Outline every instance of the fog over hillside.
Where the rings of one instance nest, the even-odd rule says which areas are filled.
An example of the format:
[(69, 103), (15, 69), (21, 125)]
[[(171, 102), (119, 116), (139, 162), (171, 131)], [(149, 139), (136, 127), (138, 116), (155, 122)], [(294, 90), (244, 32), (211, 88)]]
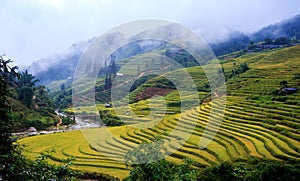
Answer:
[[(299, 39), (300, 35), (300, 16), (298, 15), (286, 20), (269, 25), (268, 25), (263, 28), (252, 33), (244, 33), (225, 28), (218, 31), (211, 31), (211, 33), (207, 33), (207, 29), (203, 29), (202, 26), (194, 26), (192, 30), (198, 34), (202, 38), (211, 46), (216, 55), (221, 55), (244, 49), (249, 45), (250, 41), (258, 42), (262, 41), (266, 38), (271, 38), (273, 39), (284, 36), (290, 39)], [(75, 43), (67, 49), (63, 51), (36, 61), (31, 64), (28, 68), (29, 71), (35, 75), (41, 80), (40, 84), (48, 84), (56, 80), (67, 79), (68, 77), (72, 77), (80, 57), (85, 50), (96, 38), (92, 38), (92, 39)], [(146, 42), (141, 42), (137, 45), (132, 45), (133, 47), (126, 47), (126, 51), (131, 51), (128, 53), (120, 56), (122, 58), (134, 55), (134, 53), (144, 53), (140, 49), (150, 50), (152, 45)], [(216, 32), (222, 32), (217, 34)], [(124, 53), (125, 49), (123, 49)]]

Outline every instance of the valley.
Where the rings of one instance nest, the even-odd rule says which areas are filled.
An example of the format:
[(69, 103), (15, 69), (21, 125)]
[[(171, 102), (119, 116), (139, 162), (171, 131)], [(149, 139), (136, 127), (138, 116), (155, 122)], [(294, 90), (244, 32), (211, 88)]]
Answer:
[[(300, 45), (290, 47), (246, 54), (239, 57), (220, 60), (226, 80), (226, 94), (221, 95), (211, 94), (203, 70), (199, 65), (186, 68), (193, 79), (197, 87), (200, 104), (190, 109), (180, 111), (181, 99), (177, 90), (162, 77), (158, 76), (145, 80), (145, 84), (139, 86), (129, 94), (129, 106), (134, 113), (122, 112), (117, 114), (125, 124), (120, 126), (109, 127), (91, 128), (61, 133), (23, 138), (18, 143), (26, 145), (24, 154), (29, 158), (34, 158), (39, 155), (50, 150), (55, 150), (48, 159), (49, 163), (60, 164), (70, 157), (72, 161), (71, 169), (107, 174), (123, 180), (129, 174), (131, 167), (125, 165), (125, 154), (142, 143), (149, 143), (158, 138), (164, 140), (167, 154), (166, 160), (176, 164), (182, 164), (184, 158), (191, 158), (194, 169), (201, 169), (228, 161), (240, 160), (247, 160), (253, 158), (295, 162), (300, 162), (300, 103), (300, 80), (299, 76), (300, 68)], [(211, 142), (203, 149), (199, 149), (199, 143), (211, 118), (216, 121), (219, 117), (223, 120), (217, 133)], [(63, 110), (74, 114), (93, 114), (98, 115), (98, 111), (108, 111), (112, 116), (116, 115), (115, 108), (105, 108), (105, 102), (98, 101), (95, 112), (94, 107), (84, 106), (75, 109), (67, 108)], [(181, 146), (171, 140), (175, 136), (185, 138), (185, 134), (190, 134)], [(218, 124), (211, 121), (208, 135), (218, 128)], [(143, 96), (143, 91), (152, 91), (158, 92), (158, 96)], [(296, 88), (297, 92), (287, 93), (281, 92), (289, 87)], [(247, 70), (239, 72), (239, 66), (244, 63), (248, 66)], [(225, 110), (218, 110), (218, 104), (222, 104), (226, 102)], [(136, 125), (149, 125), (143, 128)], [(176, 129), (176, 136), (171, 132)], [(118, 111), (124, 110), (121, 106)], [(213, 110), (216, 114), (210, 115)], [(144, 70), (140, 69), (141, 75)]]

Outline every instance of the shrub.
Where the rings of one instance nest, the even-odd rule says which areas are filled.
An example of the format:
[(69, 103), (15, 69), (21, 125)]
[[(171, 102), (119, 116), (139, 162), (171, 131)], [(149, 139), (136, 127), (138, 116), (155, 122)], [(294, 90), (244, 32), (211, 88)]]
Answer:
[(124, 122), (121, 121), (118, 116), (112, 115), (111, 111), (105, 110), (103, 111), (99, 111), (101, 121), (107, 126), (119, 126), (124, 125)]

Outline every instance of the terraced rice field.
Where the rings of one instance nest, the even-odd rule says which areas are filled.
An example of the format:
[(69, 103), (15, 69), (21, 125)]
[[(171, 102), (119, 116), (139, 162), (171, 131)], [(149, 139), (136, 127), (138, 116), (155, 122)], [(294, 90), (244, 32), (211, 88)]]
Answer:
[[(227, 106), (225, 112), (224, 119), (220, 128), (213, 140), (205, 149), (199, 149), (199, 143), (207, 122), (210, 112), (212, 104), (219, 104), (217, 100), (182, 113), (179, 132), (187, 132), (196, 121), (196, 126), (191, 135), (184, 145), (179, 149), (174, 145), (166, 141), (166, 145), (169, 151), (176, 149), (174, 153), (167, 157), (167, 159), (176, 163), (180, 163), (184, 157), (188, 157), (195, 161), (195, 166), (200, 167), (206, 166), (225, 161), (240, 158), (246, 159), (250, 157), (266, 158), (280, 160), (300, 160), (300, 106), (291, 106), (283, 104), (275, 108), (271, 106), (275, 103), (264, 104), (235, 97), (229, 96), (227, 99)], [(113, 136), (104, 135), (106, 128), (99, 128), (87, 130), (62, 133), (25, 138), (21, 140), (21, 144), (26, 144), (26, 154), (30, 157), (36, 156), (42, 152), (54, 148), (55, 150), (51, 158), (51, 162), (56, 163), (60, 163), (65, 159), (70, 157), (74, 158), (72, 167), (83, 170), (100, 172), (116, 176), (121, 179), (128, 174), (130, 168), (125, 166), (123, 160), (126, 153), (142, 142), (149, 142), (157, 136), (168, 139), (170, 133), (175, 127), (178, 122), (179, 115), (168, 116), (159, 124), (151, 128), (143, 129), (134, 128), (128, 125), (119, 127), (108, 128), (108, 130)], [(294, 113), (290, 115), (291, 108)]]
[[(131, 169), (124, 164), (124, 157), (127, 152), (137, 147), (140, 143), (153, 141), (158, 136), (165, 140), (165, 146), (170, 154), (166, 159), (176, 163), (181, 163), (183, 158), (188, 157), (194, 161), (194, 165), (199, 168), (239, 158), (246, 159), (250, 157), (265, 158), (277, 160), (300, 160), (300, 95), (299, 91), (291, 95), (284, 96), (285, 101), (278, 101), (273, 99), (270, 93), (278, 88), (280, 81), (287, 80), (290, 86), (299, 86), (299, 80), (292, 78), (300, 70), (299, 61), (300, 47), (299, 46), (257, 55), (248, 55), (235, 60), (237, 63), (247, 61), (251, 69), (238, 77), (228, 81), (227, 87), (228, 95), (217, 97), (211, 101), (177, 114), (173, 109), (167, 108), (167, 113), (159, 123), (154, 126), (146, 128), (138, 128), (134, 126), (142, 121), (151, 123), (152, 119), (144, 119), (142, 115), (137, 119), (124, 115), (128, 121), (126, 125), (118, 127), (87, 129), (86, 130), (29, 137), (20, 140), (20, 143), (27, 145), (25, 153), (28, 157), (32, 158), (45, 151), (55, 149), (50, 159), (51, 163), (58, 164), (69, 158), (73, 158), (73, 168), (83, 170), (108, 174), (120, 178), (126, 177)], [(223, 110), (216, 110), (216, 114), (210, 115), (213, 106), (220, 104), (226, 99), (226, 108), (224, 112), (223, 120), (218, 132), (205, 149), (199, 149), (199, 143), (211, 116), (215, 120), (222, 116)], [(186, 140), (180, 148), (177, 142), (171, 141), (189, 134)], [(143, 109), (143, 101), (131, 105), (138, 111)], [(208, 130), (208, 135), (219, 126), (212, 121)], [(158, 100), (152, 100), (158, 111), (162, 103)], [(231, 62), (224, 64), (225, 71), (230, 71)], [(162, 112), (157, 111), (153, 116), (161, 116)], [(171, 133), (176, 128), (176, 135)], [(285, 61), (270, 61), (280, 59)]]

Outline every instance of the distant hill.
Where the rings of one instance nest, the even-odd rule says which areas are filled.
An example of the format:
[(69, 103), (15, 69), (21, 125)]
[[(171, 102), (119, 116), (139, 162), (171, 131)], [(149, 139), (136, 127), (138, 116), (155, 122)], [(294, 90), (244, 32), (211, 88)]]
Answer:
[[(267, 37), (273, 40), (280, 37), (286, 37), (287, 39), (291, 39), (300, 40), (300, 14), (294, 17), (265, 27), (251, 34), (245, 34), (241, 32), (233, 32), (226, 38), (222, 41), (216, 42), (208, 42), (217, 56), (219, 56), (241, 50), (243, 50), (248, 47), (252, 40), (255, 43), (264, 41)], [(84, 51), (95, 39), (90, 40), (81, 42), (73, 44), (68, 50), (62, 53), (57, 54), (50, 57), (38, 60), (31, 64), (28, 69), (40, 80), (40, 84), (48, 85), (56, 81), (71, 79), (73, 75), (80, 57)], [(129, 57), (137, 54), (141, 54), (149, 51), (153, 48), (157, 50), (161, 48), (161, 45), (156, 43), (150, 42), (146, 42), (135, 44), (131, 44), (132, 46), (121, 47), (117, 53), (120, 55), (115, 58), (120, 59)]]
[(267, 26), (257, 31), (247, 35), (240, 32), (234, 32), (229, 35), (226, 39), (220, 42), (215, 43), (211, 42), (210, 44), (212, 48), (216, 54), (218, 56), (226, 54), (245, 49), (250, 43), (252, 41), (255, 43), (262, 42), (267, 38), (274, 40), (278, 38), (283, 37), (287, 38), (289, 40), (293, 39), (294, 40), (300, 40), (300, 15), (297, 15), (292, 18), (273, 24)]
[(258, 42), (263, 41), (267, 38), (275, 39), (279, 37), (285, 37), (289, 39), (295, 39), (299, 40), (300, 38), (300, 15), (298, 15), (290, 19), (274, 24), (267, 26), (257, 31), (250, 35), (250, 37), (254, 42)]
[(241, 50), (245, 49), (250, 43), (251, 40), (250, 39), (246, 34), (239, 32), (234, 32), (230, 34), (228, 38), (227, 38), (223, 41), (216, 43), (211, 43), (210, 45), (217, 56), (218, 56), (230, 53)]
[(73, 44), (70, 48), (63, 52), (52, 56), (47, 58), (41, 59), (34, 62), (28, 67), (29, 72), (33, 74), (40, 80), (39, 84), (46, 85), (58, 80), (67, 79), (68, 77), (72, 77), (76, 68), (78, 61), (80, 57), (84, 51), (90, 44), (95, 39), (91, 39), (91, 40), (81, 42)]

